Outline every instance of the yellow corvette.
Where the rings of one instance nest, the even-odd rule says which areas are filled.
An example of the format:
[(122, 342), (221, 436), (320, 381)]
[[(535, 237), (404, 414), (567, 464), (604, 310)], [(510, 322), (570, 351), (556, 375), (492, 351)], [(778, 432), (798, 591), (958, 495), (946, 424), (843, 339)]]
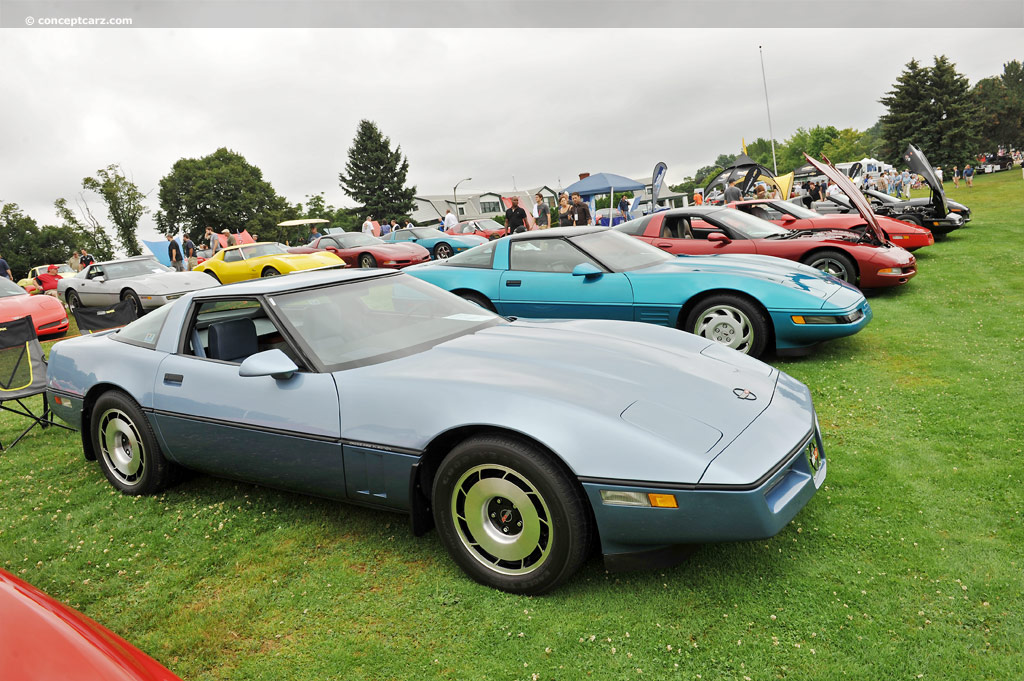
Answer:
[(313, 269), (346, 267), (345, 262), (328, 251), (305, 254), (297, 254), (289, 253), (286, 247), (280, 244), (271, 242), (261, 242), (225, 248), (196, 267), (193, 271), (204, 272), (224, 284), (258, 278), (278, 275)]

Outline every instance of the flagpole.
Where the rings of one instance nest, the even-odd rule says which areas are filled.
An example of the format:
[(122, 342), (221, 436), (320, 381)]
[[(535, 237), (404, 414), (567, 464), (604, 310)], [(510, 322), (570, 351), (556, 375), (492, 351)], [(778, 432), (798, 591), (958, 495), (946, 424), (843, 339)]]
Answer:
[(774, 137), (771, 120), (767, 86), (764, 66), (762, 46), (759, 45), (759, 51), (761, 63), (764, 89), (766, 101), (766, 105), (771, 143), (774, 173), (778, 175), (774, 141)]

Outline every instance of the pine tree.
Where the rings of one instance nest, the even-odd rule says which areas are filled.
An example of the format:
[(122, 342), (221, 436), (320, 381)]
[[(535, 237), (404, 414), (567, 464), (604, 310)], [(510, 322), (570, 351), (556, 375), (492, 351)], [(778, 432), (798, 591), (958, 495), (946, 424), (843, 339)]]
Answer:
[(976, 150), (978, 125), (976, 101), (971, 95), (967, 78), (957, 72), (954, 64), (944, 56), (938, 56), (931, 67), (920, 67), (916, 60), (909, 62), (891, 91), (879, 101), (889, 109), (882, 118), (883, 156), (891, 162), (899, 164), (900, 157), (909, 142), (920, 148), (934, 166), (950, 167), (968, 162)]
[(397, 219), (402, 222), (410, 216), (415, 206), (414, 199), (416, 187), (405, 187), (408, 170), (408, 159), (402, 156), (400, 144), (392, 152), (389, 138), (384, 137), (374, 122), (365, 119), (360, 121), (352, 146), (348, 151), (348, 160), (343, 173), (339, 173), (339, 183), (346, 193), (360, 204), (360, 214), (372, 215), (377, 219)]

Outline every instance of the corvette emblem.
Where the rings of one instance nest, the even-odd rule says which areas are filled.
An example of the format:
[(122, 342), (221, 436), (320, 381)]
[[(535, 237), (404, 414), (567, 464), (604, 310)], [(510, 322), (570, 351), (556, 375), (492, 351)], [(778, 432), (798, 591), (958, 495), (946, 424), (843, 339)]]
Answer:
[(507, 523), (511, 520), (512, 516), (512, 512), (508, 509), (504, 509), (501, 513), (500, 519), (502, 523)]
[(743, 400), (750, 400), (752, 401), (757, 399), (756, 395), (747, 389), (739, 388), (734, 388), (733, 392), (736, 397)]

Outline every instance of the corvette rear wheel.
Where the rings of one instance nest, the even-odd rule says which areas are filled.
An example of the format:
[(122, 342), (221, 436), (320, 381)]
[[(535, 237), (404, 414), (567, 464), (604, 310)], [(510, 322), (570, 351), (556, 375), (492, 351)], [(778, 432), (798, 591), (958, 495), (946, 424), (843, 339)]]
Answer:
[(271, 277), (280, 275), (280, 272), (276, 269), (272, 267), (267, 267), (262, 270), (261, 277)]
[(69, 309), (72, 310), (83, 306), (82, 305), (79, 295), (73, 290), (69, 290), (66, 294), (66, 299)]
[(127, 395), (119, 391), (109, 391), (99, 397), (92, 409), (90, 432), (95, 453), (104, 474), (113, 486), (123, 493), (129, 495), (153, 494), (164, 488), (170, 481), (174, 466), (164, 458), (150, 424), (136, 403)]
[(760, 356), (764, 351), (768, 335), (768, 323), (761, 312), (755, 305), (740, 297), (732, 295), (716, 295), (701, 301), (690, 314), (686, 323), (685, 330), (754, 357)]
[(203, 270), (204, 273), (210, 276), (216, 281), (220, 284), (220, 280), (218, 276), (214, 271), (210, 269), (205, 269), (207, 270)]
[(482, 436), (469, 439), (455, 447), (439, 467), (433, 484), (432, 503), (435, 523), (449, 555), (473, 579), (483, 584), (512, 593), (535, 595), (553, 589), (577, 571), (587, 555), (590, 545), (592, 529), (582, 492), (555, 462), (528, 443), (502, 436)]
[(375, 268), (377, 265), (376, 261), (373, 255), (368, 253), (365, 253), (360, 256), (359, 260), (359, 264), (361, 268)]
[(440, 260), (445, 260), (452, 256), (454, 251), (450, 245), (444, 241), (435, 246), (434, 251), (434, 258)]
[(857, 281), (856, 267), (851, 259), (845, 254), (839, 251), (830, 250), (817, 252), (805, 257), (802, 262), (810, 266), (832, 275), (848, 283), (856, 285)]
[(900, 220), (918, 226), (922, 226), (923, 223), (921, 218), (916, 215), (911, 215), (902, 215), (897, 218)]
[(464, 291), (457, 294), (464, 299), (477, 305), (482, 308), (492, 312), (497, 312), (491, 301), (482, 295), (471, 291)]

